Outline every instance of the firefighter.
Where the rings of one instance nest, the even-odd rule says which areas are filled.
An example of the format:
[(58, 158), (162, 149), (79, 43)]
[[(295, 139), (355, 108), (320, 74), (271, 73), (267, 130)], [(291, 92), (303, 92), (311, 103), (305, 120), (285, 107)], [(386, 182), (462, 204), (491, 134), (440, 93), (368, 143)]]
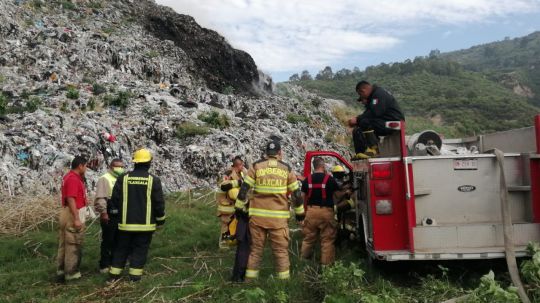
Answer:
[(358, 101), (362, 103), (365, 107), (365, 111), (359, 116), (349, 119), (348, 123), (350, 127), (354, 127), (353, 134), (353, 140), (356, 154), (353, 159), (362, 159), (374, 157), (378, 155), (378, 136), (385, 136), (390, 134), (392, 130), (386, 128), (386, 121), (401, 121), (405, 119), (403, 113), (394, 97), (383, 88), (373, 85), (366, 81), (360, 81), (356, 86), (356, 91), (359, 96)]
[(337, 223), (335, 219), (333, 194), (339, 189), (336, 181), (331, 175), (326, 173), (325, 163), (322, 158), (318, 157), (313, 160), (314, 172), (302, 182), (302, 192), (304, 193), (307, 207), (306, 214), (302, 229), (304, 237), (301, 247), (301, 254), (302, 258), (308, 259), (312, 257), (314, 246), (320, 236), (321, 254), (321, 259), (320, 261), (322, 265), (328, 265), (333, 263), (335, 258), (335, 242), (337, 231)]
[(240, 156), (236, 156), (233, 161), (231, 169), (227, 171), (220, 184), (218, 192), (216, 196), (217, 208), (217, 215), (220, 219), (221, 226), (219, 244), (220, 249), (227, 249), (229, 246), (226, 238), (229, 224), (234, 213), (234, 204), (236, 197), (244, 176), (248, 173), (244, 166), (244, 162)]
[(346, 239), (350, 239), (355, 234), (354, 223), (356, 216), (354, 211), (348, 211), (355, 207), (352, 197), (353, 188), (351, 180), (347, 180), (347, 174), (344, 168), (340, 165), (337, 165), (332, 168), (332, 175), (335, 179), (340, 189), (334, 193), (334, 201), (336, 205), (335, 209), (336, 211), (336, 217), (338, 224), (338, 230), (336, 238), (336, 244), (344, 243), (342, 241)]
[(119, 278), (129, 256), (129, 276), (131, 281), (139, 281), (143, 273), (143, 268), (146, 262), (148, 250), (156, 227), (165, 224), (165, 203), (160, 179), (148, 172), (152, 159), (151, 152), (145, 149), (136, 150), (133, 156), (134, 170), (118, 178), (114, 187), (110, 203), (110, 209), (119, 213), (120, 220), (118, 226), (118, 233), (110, 271), (110, 280), (115, 280)]
[(351, 198), (352, 192), (352, 183), (348, 180), (346, 180), (346, 172), (342, 165), (334, 165), (331, 171), (334, 178), (335, 179), (339, 189), (334, 193), (334, 200), (336, 207), (337, 212), (341, 213), (353, 208), (354, 204)]
[[(295, 174), (289, 165), (280, 160), (281, 154), (281, 147), (279, 142), (273, 141), (266, 145), (266, 159), (261, 159), (253, 164), (243, 182), (235, 204), (237, 216), (245, 216), (249, 213), (249, 230), (251, 238), (251, 249), (245, 276), (247, 280), (258, 278), (263, 251), (267, 237), (269, 238), (275, 261), (278, 279), (289, 279), (290, 275), (289, 269), (290, 265), (288, 252), (289, 238), (288, 220), (290, 216), (290, 208), (287, 194), (290, 193), (293, 200), (293, 205), (297, 221), (302, 221), (304, 217), (304, 208), (300, 189)], [(250, 197), (249, 212), (246, 207), (246, 197), (250, 188), (254, 189), (253, 197)]]
[(117, 158), (110, 162), (108, 171), (98, 179), (96, 187), (96, 194), (94, 202), (95, 210), (100, 216), (102, 234), (101, 249), (101, 257), (99, 263), (100, 273), (108, 273), (112, 258), (112, 253), (118, 228), (118, 213), (110, 213), (107, 208), (107, 202), (111, 197), (113, 188), (118, 177), (124, 173), (124, 164), (122, 160)]

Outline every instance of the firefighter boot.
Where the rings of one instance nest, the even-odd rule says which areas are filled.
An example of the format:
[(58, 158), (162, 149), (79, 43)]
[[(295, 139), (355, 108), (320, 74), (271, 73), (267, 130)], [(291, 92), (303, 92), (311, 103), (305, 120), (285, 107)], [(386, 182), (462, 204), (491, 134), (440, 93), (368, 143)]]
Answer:
[(363, 135), (368, 146), (364, 152), (357, 153), (353, 158), (354, 159), (365, 159), (372, 158), (377, 156), (379, 152), (378, 149), (378, 139), (373, 130), (369, 130), (371, 131), (367, 131), (363, 132)]

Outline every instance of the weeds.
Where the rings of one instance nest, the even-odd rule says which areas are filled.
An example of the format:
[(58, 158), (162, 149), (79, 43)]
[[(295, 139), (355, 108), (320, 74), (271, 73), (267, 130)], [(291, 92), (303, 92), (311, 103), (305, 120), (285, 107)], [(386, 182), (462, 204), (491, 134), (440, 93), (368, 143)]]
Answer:
[(230, 126), (230, 119), (224, 114), (220, 114), (219, 112), (215, 111), (211, 111), (209, 112), (203, 113), (198, 116), (198, 119), (208, 124), (210, 127), (220, 129), (224, 129)]
[(152, 51), (148, 51), (145, 55), (151, 59), (155, 58), (160, 56), (160, 53), (159, 52), (155, 50), (150, 50)]
[(289, 123), (295, 124), (304, 123), (308, 123), (312, 120), (309, 119), (309, 117), (302, 115), (290, 113), (291, 114), (287, 114), (286, 119)]
[(99, 83), (94, 83), (92, 87), (92, 91), (95, 96), (105, 93), (107, 90), (105, 86), (103, 85), (97, 84)]
[(8, 103), (7, 97), (2, 93), (0, 93), (0, 115), (5, 115), (7, 113)]
[(70, 86), (70, 88), (69, 86), (66, 93), (66, 97), (70, 99), (78, 99), (80, 96), (80, 94), (78, 90), (74, 87)]
[(25, 108), (26, 111), (30, 112), (34, 112), (42, 106), (42, 102), (40, 97), (36, 96), (31, 96), (26, 103)]
[(222, 93), (226, 95), (230, 95), (234, 94), (235, 89), (233, 89), (235, 88), (229, 85), (224, 88), (223, 87)]
[(110, 94), (105, 96), (103, 100), (104, 100), (104, 104), (107, 106), (114, 106), (118, 107), (122, 109), (126, 109), (128, 106), (133, 95), (131, 92), (127, 91), (121, 91), (116, 94), (112, 95)]
[(60, 3), (63, 9), (68, 10), (75, 10), (77, 8), (75, 4), (76, 3), (74, 3), (70, 1), (60, 1)]
[(190, 122), (184, 122), (177, 127), (175, 133), (176, 137), (180, 139), (184, 139), (196, 136), (205, 135), (209, 133), (210, 132), (209, 128), (208, 128), (204, 126), (200, 126), (194, 123)]

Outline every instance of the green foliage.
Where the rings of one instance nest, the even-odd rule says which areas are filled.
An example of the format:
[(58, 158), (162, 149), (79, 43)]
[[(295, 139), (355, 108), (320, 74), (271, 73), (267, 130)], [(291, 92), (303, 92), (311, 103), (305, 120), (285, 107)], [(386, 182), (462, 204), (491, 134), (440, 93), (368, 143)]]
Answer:
[(66, 97), (70, 99), (78, 99), (80, 95), (80, 94), (77, 88), (71, 86), (69, 86), (66, 92)]
[(29, 112), (34, 112), (42, 106), (42, 102), (40, 97), (36, 96), (31, 96), (27, 101), (25, 106), (25, 110)]
[(3, 115), (5, 115), (7, 113), (8, 103), (7, 97), (2, 93), (4, 92), (0, 92), (0, 116)]
[(540, 301), (540, 245), (537, 243), (529, 243), (527, 249), (532, 258), (523, 262), (520, 267), (524, 282), (528, 285), (529, 295), (534, 303), (535, 302)]
[(112, 34), (115, 30), (115, 28), (113, 27), (104, 27), (106, 28), (102, 28), (101, 31), (106, 34), (108, 35)]
[(118, 107), (122, 109), (126, 109), (129, 106), (130, 100), (133, 96), (133, 94), (129, 91), (120, 91), (115, 94), (111, 94), (105, 95), (103, 99), (106, 106), (114, 106)]
[(503, 289), (497, 281), (495, 281), (495, 276), (492, 270), (490, 272), (482, 277), (479, 286), (466, 298), (465, 303), (519, 303), (520, 301), (515, 287), (508, 287), (507, 289)]
[(107, 90), (105, 86), (97, 83), (94, 83), (92, 88), (93, 94), (97, 96), (98, 95), (105, 93)]
[(89, 1), (89, 4), (88, 2), (87, 7), (94, 9), (99, 9), (103, 8), (103, 4), (102, 1)]
[(294, 124), (304, 123), (308, 123), (312, 121), (309, 118), (309, 117), (303, 115), (291, 113), (288, 113), (286, 117), (287, 122)]
[(177, 127), (176, 130), (175, 134), (177, 138), (181, 139), (185, 139), (196, 136), (203, 135), (207, 135), (210, 131), (209, 127), (201, 126), (191, 122), (184, 122)]
[(4, 82), (6, 78), (5, 77), (4, 75), (0, 74), (0, 84)]
[(352, 290), (359, 288), (366, 282), (364, 275), (366, 273), (355, 263), (350, 263), (349, 266), (345, 266), (342, 262), (338, 261), (332, 266), (323, 268), (323, 271), (319, 278), (320, 280), (321, 286), (324, 290), (326, 294), (337, 295), (341, 295), (350, 294)]
[(88, 106), (89, 110), (93, 111), (94, 109), (95, 111), (96, 105), (96, 100), (93, 96), (92, 99), (91, 97), (88, 103)]
[(226, 128), (230, 126), (230, 120), (228, 116), (224, 114), (220, 114), (219, 112), (215, 111), (211, 111), (209, 112), (203, 113), (198, 116), (198, 119), (208, 124), (210, 127), (215, 128), (222, 129)]
[(69, 106), (68, 102), (64, 101), (65, 102), (62, 102), (60, 109), (60, 111), (64, 112), (68, 112), (69, 110)]
[(70, 10), (75, 10), (77, 8), (75, 4), (76, 3), (74, 3), (70, 1), (64, 0), (66, 1), (60, 1), (60, 3), (63, 9)]
[(154, 50), (151, 50), (146, 53), (146, 56), (152, 59), (153, 58), (159, 57), (160, 55), (158, 51)]
[(266, 292), (257, 286), (256, 288), (252, 289), (244, 289), (234, 294), (231, 298), (234, 301), (238, 301), (250, 303), (264, 303), (268, 301), (264, 298), (266, 297)]
[(235, 88), (229, 85), (224, 88), (223, 89), (222, 93), (226, 95), (230, 95), (234, 94), (235, 89), (233, 89)]
[[(405, 114), (407, 125), (407, 132), (411, 134), (423, 127), (430, 129), (437, 127), (440, 132), (447, 137), (456, 136), (467, 136), (528, 126), (532, 124), (534, 114), (540, 110), (536, 107), (530, 104), (526, 98), (515, 95), (512, 91), (487, 78), (484, 74), (465, 70), (456, 63), (444, 59), (436, 58), (418, 58), (413, 61), (407, 61), (403, 63), (387, 64), (367, 68), (364, 72), (353, 73), (330, 80), (314, 80), (297, 82), (303, 87), (324, 97), (344, 100), (350, 105), (358, 106), (357, 95), (354, 88), (359, 80), (364, 79), (380, 85), (394, 95)], [(436, 115), (440, 117), (438, 124), (429, 120)], [(362, 112), (363, 108), (359, 107), (357, 114)], [(418, 121), (423, 125), (415, 125)]]

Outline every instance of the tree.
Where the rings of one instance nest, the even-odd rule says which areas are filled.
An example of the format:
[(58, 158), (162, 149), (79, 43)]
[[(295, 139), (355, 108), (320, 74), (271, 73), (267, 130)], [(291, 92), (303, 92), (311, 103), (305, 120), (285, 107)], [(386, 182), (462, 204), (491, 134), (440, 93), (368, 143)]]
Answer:
[(300, 81), (300, 77), (299, 77), (298, 73), (296, 73), (294, 74), (289, 77), (289, 81), (294, 82)]
[(434, 58), (439, 57), (441, 53), (440, 50), (436, 49), (432, 50), (431, 50), (429, 54), (430, 59), (431, 58)]
[(334, 75), (332, 70), (330, 66), (326, 66), (323, 70), (319, 71), (320, 72), (316, 75), (316, 79), (319, 80), (330, 80), (332, 79)]
[(300, 77), (300, 81), (306, 81), (313, 80), (313, 79), (310, 73), (308, 72), (310, 71), (305, 70), (303, 71), (302, 72)]
[(344, 68), (335, 73), (334, 78), (335, 79), (344, 79), (350, 76), (351, 74), (351, 70)]

